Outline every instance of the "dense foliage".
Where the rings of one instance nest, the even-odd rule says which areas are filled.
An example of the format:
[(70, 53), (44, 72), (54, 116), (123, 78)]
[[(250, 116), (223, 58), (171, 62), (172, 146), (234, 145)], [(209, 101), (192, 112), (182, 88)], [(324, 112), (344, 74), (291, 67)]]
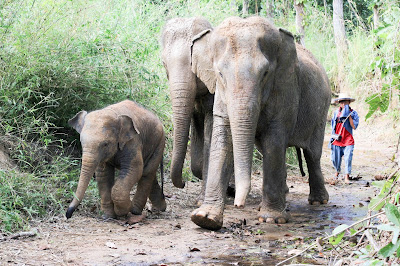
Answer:
[[(68, 119), (81, 109), (93, 110), (127, 98), (134, 100), (157, 113), (163, 121), (169, 140), (167, 146), (167, 160), (171, 147), (171, 110), (165, 72), (161, 64), (159, 39), (163, 25), (167, 19), (179, 16), (204, 16), (215, 26), (225, 18), (233, 15), (242, 16), (242, 1), (202, 0), (195, 1), (177, 0), (162, 1), (130, 0), (75, 0), (2, 0), (0, 6), (0, 144), (6, 148), (22, 172), (0, 170), (0, 231), (5, 232), (22, 229), (29, 219), (62, 213), (75, 190), (79, 168), (79, 157), (77, 136), (67, 125)], [(371, 25), (372, 8), (366, 0), (352, 0), (345, 5), (346, 30), (348, 34), (347, 85), (354, 94), (370, 103), (372, 112), (390, 110), (398, 120), (399, 110), (389, 104), (395, 104), (399, 94), (399, 24), (400, 12), (398, 0), (379, 4), (381, 15), (381, 26), (374, 31)], [(332, 23), (332, 1), (327, 1), (327, 7), (320, 1), (304, 0), (306, 17), (304, 21), (306, 44), (326, 68), (334, 90), (338, 71)], [(272, 1), (272, 18), (276, 24), (295, 32), (294, 11), (291, 1)], [(249, 15), (267, 16), (265, 1), (250, 1)], [(96, 189), (92, 184), (85, 198), (96, 204)], [(186, 168), (185, 175), (190, 179), (190, 171)], [(351, 9), (349, 3), (356, 3)]]

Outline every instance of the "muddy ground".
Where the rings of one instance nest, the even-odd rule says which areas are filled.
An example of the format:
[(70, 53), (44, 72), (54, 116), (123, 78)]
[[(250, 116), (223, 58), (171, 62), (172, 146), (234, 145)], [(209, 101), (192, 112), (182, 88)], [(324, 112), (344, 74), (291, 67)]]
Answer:
[[(273, 265), (302, 250), (307, 243), (315, 242), (315, 238), (331, 233), (334, 228), (343, 223), (349, 224), (365, 216), (369, 199), (378, 191), (369, 185), (375, 175), (390, 171), (393, 164), (390, 159), (395, 151), (395, 142), (391, 135), (385, 135), (386, 130), (374, 135), (377, 124), (362, 122), (355, 134), (356, 147), (353, 164), (353, 175), (359, 175), (363, 178), (348, 185), (341, 182), (335, 185), (326, 184), (330, 197), (329, 203), (325, 206), (310, 206), (307, 200), (309, 189), (306, 178), (301, 177), (298, 171), (290, 171), (288, 175), (288, 184), (290, 191), (287, 197), (288, 208), (292, 216), (292, 221), (287, 224), (271, 224), (259, 223), (257, 219), (257, 207), (261, 199), (261, 175), (256, 169), (253, 175), (252, 190), (244, 209), (235, 209), (232, 205), (233, 199), (229, 198), (224, 217), (224, 226), (220, 231), (214, 232), (200, 228), (190, 221), (190, 214), (195, 207), (194, 202), (200, 187), (200, 183), (189, 182), (184, 189), (174, 188), (168, 179), (165, 186), (168, 208), (165, 213), (155, 214), (145, 211), (146, 217), (143, 221), (132, 225), (123, 224), (123, 221), (104, 221), (92, 214), (83, 213), (78, 210), (71, 219), (67, 220), (62, 216), (54, 217), (50, 220), (32, 223), (32, 230), (37, 232), (37, 236), (0, 242), (0, 265), (165, 265)], [(335, 260), (334, 254), (329, 252), (321, 253), (315, 252), (310, 258), (300, 257), (293, 262), (327, 265)], [(325, 179), (332, 177), (334, 173), (330, 163), (329, 151), (325, 142), (322, 161)], [(388, 122), (382, 122), (380, 128), (394, 127)]]

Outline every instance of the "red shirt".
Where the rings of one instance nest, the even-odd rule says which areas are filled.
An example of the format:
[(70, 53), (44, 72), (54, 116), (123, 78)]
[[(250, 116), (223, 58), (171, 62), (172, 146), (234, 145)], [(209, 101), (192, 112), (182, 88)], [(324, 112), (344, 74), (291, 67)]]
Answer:
[[(337, 122), (336, 124), (335, 133), (341, 135), (341, 139), (340, 141), (336, 140), (331, 144), (334, 145), (343, 147), (347, 146), (354, 145), (354, 140), (353, 136), (349, 133), (343, 125), (343, 123), (339, 123)], [(337, 117), (340, 117), (340, 111), (337, 115)]]

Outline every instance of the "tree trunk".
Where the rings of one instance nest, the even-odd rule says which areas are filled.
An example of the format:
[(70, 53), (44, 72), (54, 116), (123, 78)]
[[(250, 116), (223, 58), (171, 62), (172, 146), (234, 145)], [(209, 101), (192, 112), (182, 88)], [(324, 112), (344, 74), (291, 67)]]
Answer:
[(296, 29), (300, 39), (299, 41), (302, 46), (305, 47), (305, 43), (304, 36), (305, 34), (303, 25), (304, 13), (304, 7), (303, 3), (299, 3), (297, 2), (299, 1), (295, 0), (294, 6), (296, 11)]
[(335, 41), (337, 53), (338, 67), (337, 87), (339, 92), (344, 92), (347, 87), (345, 84), (345, 75), (344, 70), (345, 60), (347, 53), (347, 48), (345, 30), (344, 20), (343, 13), (343, 0), (333, 0), (333, 24)]
[(326, 0), (324, 0), (324, 4), (325, 18), (327, 15), (327, 4)]
[(230, 5), (231, 10), (236, 14), (237, 10), (237, 7), (236, 0), (231, 0)]
[(375, 4), (373, 8), (373, 18), (374, 28), (375, 30), (378, 29), (379, 23), (379, 9), (378, 11), (379, 6)]
[(270, 20), (272, 21), (273, 19), (273, 0), (266, 0), (265, 9), (266, 7), (266, 17)]
[(243, 4), (242, 11), (243, 17), (246, 17), (248, 14), (248, 5), (249, 7), (248, 2), (248, 0), (243, 0)]

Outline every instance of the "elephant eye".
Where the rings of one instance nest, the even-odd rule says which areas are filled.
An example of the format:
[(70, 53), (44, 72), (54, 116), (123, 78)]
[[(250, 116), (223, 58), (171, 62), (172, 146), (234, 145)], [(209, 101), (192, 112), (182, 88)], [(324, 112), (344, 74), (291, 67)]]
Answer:
[(266, 77), (267, 77), (269, 72), (268, 71), (267, 69), (264, 73), (263, 77), (262, 77), (261, 81), (264, 82), (266, 81)]
[(219, 74), (222, 79), (223, 77), (223, 75), (220, 71)]

